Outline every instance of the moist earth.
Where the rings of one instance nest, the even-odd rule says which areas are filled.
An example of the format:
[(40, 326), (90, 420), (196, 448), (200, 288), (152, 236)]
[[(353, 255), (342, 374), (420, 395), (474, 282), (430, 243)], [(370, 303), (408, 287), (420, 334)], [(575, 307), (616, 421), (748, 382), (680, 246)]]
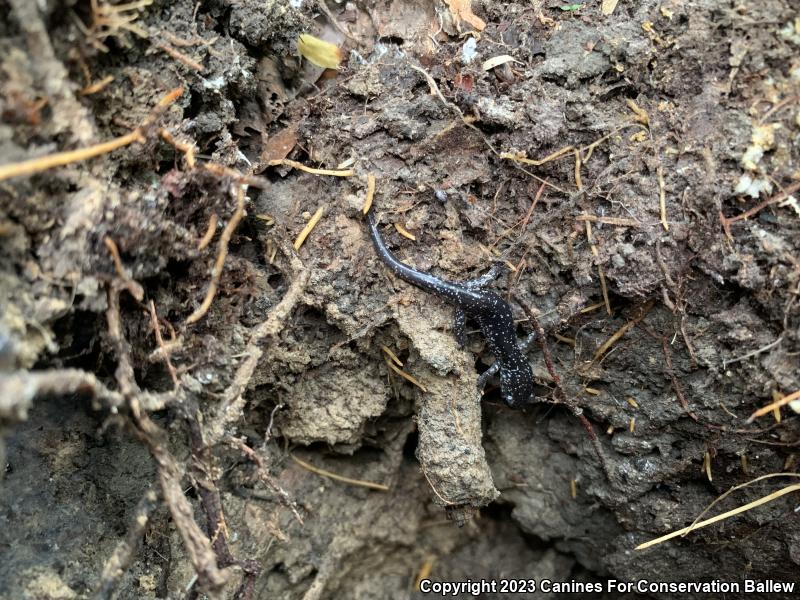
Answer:
[[(86, 0), (10, 0), (0, 19), (0, 459), (0, 595), (4, 598), (416, 598), (418, 580), (691, 581), (795, 580), (800, 560), (795, 494), (644, 550), (636, 546), (689, 525), (716, 499), (741, 483), (703, 518), (758, 500), (795, 482), (800, 422), (790, 406), (748, 421), (753, 411), (800, 389), (800, 16), (792, 0), (739, 3), (702, 0), (607, 2), (369, 0), (345, 3), (211, 0), (145, 1), (118, 6)], [(540, 326), (544, 334), (527, 349), (537, 383), (535, 399), (521, 410), (503, 405), (495, 378), (480, 393), (475, 383), (494, 361), (473, 322), (463, 349), (452, 334), (453, 307), (391, 276), (372, 249), (362, 216), (374, 176), (373, 206), (388, 244), (402, 261), (450, 281), (474, 279), (498, 261), (508, 267), (494, 288), (514, 306), (520, 341)], [(116, 146), (30, 175), (2, 168), (22, 161), (111, 141)], [(323, 69), (300, 57), (296, 39), (307, 32), (342, 48), (341, 69)], [(301, 245), (297, 238), (316, 212), (322, 216)], [(501, 597), (567, 597), (539, 591)]]

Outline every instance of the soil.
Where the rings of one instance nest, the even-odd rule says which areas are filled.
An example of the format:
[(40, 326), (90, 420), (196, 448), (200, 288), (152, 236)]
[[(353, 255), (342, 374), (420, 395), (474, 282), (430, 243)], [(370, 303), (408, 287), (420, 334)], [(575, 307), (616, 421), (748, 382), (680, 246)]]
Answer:
[[(0, 595), (4, 598), (416, 598), (417, 580), (454, 581), (511, 578), (562, 581), (794, 581), (800, 562), (800, 534), (794, 494), (642, 551), (635, 546), (686, 526), (730, 487), (763, 478), (721, 500), (706, 517), (749, 503), (795, 482), (800, 421), (790, 406), (748, 422), (753, 411), (800, 388), (800, 16), (793, 0), (738, 3), (713, 0), (651, 0), (614, 2), (483, 1), (455, 2), (368, 0), (344, 3), (211, 0), (146, 1), (118, 11), (87, 0), (9, 0), (0, 19), (0, 166), (137, 134), (116, 149), (31, 174), (11, 173), (0, 180), (0, 465)], [(376, 180), (373, 204), (388, 243), (403, 261), (449, 280), (475, 279), (497, 260), (513, 266), (495, 285), (514, 305), (520, 340), (533, 330), (526, 306), (547, 333), (527, 350), (538, 385), (535, 400), (518, 410), (504, 406), (494, 379), (480, 394), (475, 382), (494, 360), (472, 323), (465, 349), (452, 336), (452, 306), (391, 276), (373, 251), (361, 217), (370, 175)], [(300, 58), (295, 41), (309, 32), (344, 49), (340, 70), (326, 70)], [(290, 246), (319, 208), (322, 216), (298, 251)], [(301, 171), (282, 159), (353, 174), (335, 176)], [(568, 597), (540, 592), (480, 597)]]

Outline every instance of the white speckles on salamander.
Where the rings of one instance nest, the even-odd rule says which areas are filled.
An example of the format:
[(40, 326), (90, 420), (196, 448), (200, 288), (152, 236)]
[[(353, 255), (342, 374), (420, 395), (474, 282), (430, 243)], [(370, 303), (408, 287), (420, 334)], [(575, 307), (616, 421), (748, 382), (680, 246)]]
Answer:
[(479, 286), (486, 282), (482, 279), (476, 284), (450, 282), (414, 269), (398, 260), (387, 248), (377, 226), (372, 209), (367, 215), (369, 231), (375, 249), (380, 258), (395, 275), (420, 288), (443, 298), (476, 320), (487, 341), (490, 350), (499, 364), (499, 374), (503, 399), (510, 406), (521, 406), (531, 401), (533, 394), (533, 378), (530, 364), (518, 346), (511, 308), (498, 294), (490, 290), (482, 290)]

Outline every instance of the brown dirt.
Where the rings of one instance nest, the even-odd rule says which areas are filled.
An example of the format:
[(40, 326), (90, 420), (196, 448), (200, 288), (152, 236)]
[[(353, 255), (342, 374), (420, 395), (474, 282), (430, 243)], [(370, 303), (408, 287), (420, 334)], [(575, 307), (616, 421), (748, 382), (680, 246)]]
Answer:
[[(566, 2), (472, 2), (485, 27), (467, 63), (468, 30), (440, 1), (329, 3), (337, 28), (315, 2), (157, 0), (134, 14), (143, 34), (92, 35), (76, 25), (93, 21), (90, 1), (12, 1), (0, 19), (0, 166), (120, 137), (145, 122), (142, 141), (95, 159), (0, 182), (0, 460), (6, 466), (0, 489), (0, 597), (19, 598), (147, 597), (410, 598), (420, 571), (438, 580), (514, 577), (560, 580), (740, 581), (745, 577), (793, 581), (800, 563), (800, 532), (791, 495), (724, 522), (641, 552), (634, 546), (687, 525), (720, 494), (757, 476), (795, 470), (800, 421), (791, 410), (745, 423), (753, 410), (800, 388), (800, 211), (796, 193), (800, 171), (800, 20), (791, 0), (736, 4), (705, 0), (623, 1), (606, 17), (596, 1), (565, 11)], [(376, 208), (382, 222), (400, 224), (416, 236), (415, 243), (385, 227), (386, 239), (404, 261), (452, 280), (475, 278), (497, 257), (519, 267), (497, 285), (536, 310), (561, 384), (556, 387), (537, 344), (528, 351), (538, 383), (537, 402), (521, 411), (504, 407), (492, 383), (481, 399), (474, 382), (492, 360), (476, 332), (462, 350), (451, 335), (452, 308), (387, 274), (370, 245), (360, 215), (369, 173), (377, 178)], [(297, 58), (294, 40), (312, 31), (346, 48), (344, 68), (333, 74)], [(203, 301), (226, 224), (232, 236), (211, 309), (194, 324), (185, 322)], [(794, 481), (772, 477), (733, 494), (712, 511), (732, 509)], [(353, 166), (353, 177), (318, 176), (266, 162), (285, 157), (316, 167)], [(581, 149), (536, 166), (500, 157), (503, 151), (540, 159), (569, 146)], [(325, 214), (297, 254), (289, 246), (319, 206)], [(322, 470), (389, 487), (384, 491), (322, 477), (291, 458)], [(197, 167), (158, 133), (162, 128), (197, 149)], [(383, 348), (390, 348), (425, 391), (390, 370)], [(576, 413), (583, 411), (598, 437), (606, 469)], [(167, 92), (182, 85), (185, 93), (161, 112), (152, 109)], [(236, 225), (237, 191), (249, 175), (244, 215)], [(210, 246), (197, 249), (212, 217), (220, 222)], [(483, 61), (506, 53), (516, 60), (484, 72)], [(149, 302), (156, 307), (166, 351), (155, 338)], [(93, 94), (78, 91), (109, 76), (115, 79)], [(600, 357), (597, 350), (625, 325), (625, 333)], [(116, 268), (107, 238), (119, 248), (122, 270)], [(611, 315), (605, 310), (600, 272), (607, 283)]]

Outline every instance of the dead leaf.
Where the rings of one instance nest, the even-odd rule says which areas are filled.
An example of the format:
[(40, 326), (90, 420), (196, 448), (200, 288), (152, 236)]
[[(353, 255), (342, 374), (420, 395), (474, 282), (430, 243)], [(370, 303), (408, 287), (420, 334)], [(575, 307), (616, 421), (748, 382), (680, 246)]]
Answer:
[(486, 25), (486, 23), (472, 12), (471, 4), (471, 0), (445, 0), (448, 5), (450, 11), (454, 18), (458, 22), (465, 22), (473, 27), (478, 31), (483, 31)]
[(509, 55), (500, 55), (491, 58), (487, 60), (482, 64), (482, 68), (484, 71), (488, 71), (496, 67), (509, 62), (520, 62), (515, 59)]
[(457, 73), (454, 78), (454, 85), (459, 88), (467, 92), (471, 92), (474, 86), (474, 80), (472, 76), (468, 74)]
[(297, 140), (297, 125), (292, 125), (283, 129), (272, 135), (270, 135), (265, 144), (261, 153), (261, 163), (267, 163), (272, 160), (278, 160), (286, 158), (296, 144)]

